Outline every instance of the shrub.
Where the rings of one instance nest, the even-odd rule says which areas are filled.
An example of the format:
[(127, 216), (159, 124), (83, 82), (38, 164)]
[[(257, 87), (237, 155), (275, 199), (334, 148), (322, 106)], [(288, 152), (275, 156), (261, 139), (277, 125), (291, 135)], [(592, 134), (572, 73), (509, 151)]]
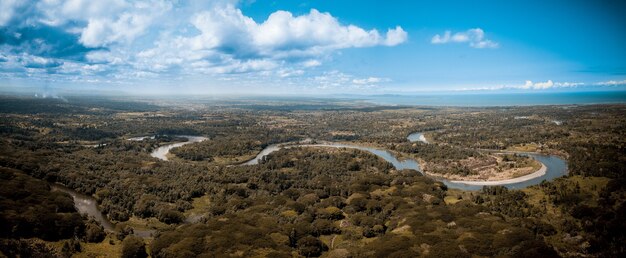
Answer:
[(166, 209), (162, 209), (159, 213), (158, 216), (158, 220), (164, 223), (169, 224), (175, 224), (180, 223), (184, 220), (184, 216), (182, 213), (175, 210)]
[(85, 241), (94, 243), (95, 242), (99, 242), (103, 241), (106, 235), (101, 225), (100, 225), (96, 222), (92, 220), (91, 220), (86, 224), (85, 231)]
[(131, 235), (130, 235), (126, 237), (122, 243), (122, 253), (121, 257), (128, 258), (143, 258), (148, 256), (145, 248), (145, 244), (141, 238)]
[(328, 248), (324, 243), (317, 238), (316, 238), (312, 236), (306, 236), (297, 241), (297, 245), (299, 253), (307, 257), (315, 257), (320, 256), (322, 252), (327, 250)]

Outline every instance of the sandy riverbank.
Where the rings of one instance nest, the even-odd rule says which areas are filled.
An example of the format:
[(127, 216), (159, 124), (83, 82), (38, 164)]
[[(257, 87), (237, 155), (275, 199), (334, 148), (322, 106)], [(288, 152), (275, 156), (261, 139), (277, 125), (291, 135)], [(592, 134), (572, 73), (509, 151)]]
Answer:
[(540, 177), (545, 175), (547, 171), (547, 167), (542, 163), (542, 164), (541, 168), (534, 172), (520, 177), (502, 180), (492, 181), (463, 181), (451, 180), (450, 182), (454, 183), (458, 183), (472, 185), (499, 185), (517, 183)]

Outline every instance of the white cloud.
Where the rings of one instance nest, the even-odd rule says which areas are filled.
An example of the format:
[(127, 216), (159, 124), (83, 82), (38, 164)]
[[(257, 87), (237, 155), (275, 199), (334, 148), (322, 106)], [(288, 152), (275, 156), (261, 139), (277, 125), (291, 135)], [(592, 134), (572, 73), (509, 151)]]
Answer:
[[(142, 51), (136, 56), (138, 64), (148, 69), (159, 70), (175, 67), (189, 68), (195, 72), (199, 67), (187, 65), (202, 60), (203, 65), (200, 72), (206, 73), (212, 71), (217, 73), (265, 71), (267, 66), (249, 66), (250, 63), (273, 63), (276, 68), (288, 64), (292, 70), (301, 70), (322, 65), (321, 59), (339, 49), (378, 46), (394, 46), (407, 41), (407, 33), (399, 26), (388, 30), (384, 37), (376, 29), (366, 30), (354, 25), (343, 25), (334, 17), (328, 13), (323, 13), (313, 9), (307, 14), (296, 16), (286, 11), (278, 11), (273, 13), (264, 21), (260, 23), (243, 14), (241, 10), (229, 3), (218, 4), (208, 10), (199, 12), (191, 17), (189, 23), (200, 32), (192, 36), (169, 33), (156, 42), (156, 47)], [(234, 67), (238, 65), (245, 65), (240, 69)], [(224, 69), (216, 68), (223, 65)]]
[(44, 1), (39, 1), (35, 4), (35, 8), (42, 13), (37, 16), (39, 22), (43, 23), (50, 26), (60, 26), (72, 21), (79, 21), (84, 22), (90, 19), (97, 19), (110, 18), (115, 16), (132, 8), (132, 5), (125, 0), (70, 0), (66, 1), (52, 0), (46, 0)]
[(86, 28), (81, 32), (80, 41), (84, 45), (88, 47), (97, 47), (104, 46), (116, 42), (131, 41), (144, 32), (150, 22), (150, 18), (147, 16), (132, 14), (124, 14), (114, 21), (106, 19), (90, 19)]
[(482, 87), (466, 88), (461, 89), (464, 90), (509, 90), (513, 89), (530, 90), (544, 90), (562, 88), (591, 87), (616, 86), (626, 86), (626, 80), (617, 81), (613, 80), (609, 81), (587, 83), (581, 82), (556, 82), (549, 80), (542, 82), (534, 82), (527, 79), (524, 84), (518, 85), (502, 85)]
[(282, 78), (288, 77), (299, 76), (304, 74), (304, 71), (302, 70), (286, 69), (282, 69), (278, 71), (277, 70), (277, 75)]
[(321, 75), (317, 76), (313, 78), (314, 83), (318, 85), (316, 86), (321, 89), (338, 88), (343, 87), (349, 84), (352, 76), (335, 70), (335, 71), (326, 72)]
[(131, 42), (136, 38), (146, 32), (149, 26), (151, 26), (155, 19), (161, 16), (172, 8), (171, 3), (160, 1), (152, 1), (144, 2), (138, 1), (131, 4), (133, 5), (120, 14), (112, 17), (94, 18), (90, 18), (86, 27), (81, 31), (80, 42), (87, 47), (96, 47), (105, 46), (112, 43), (125, 42)]
[(387, 82), (391, 80), (387, 78), (371, 77), (367, 77), (369, 78), (354, 79), (353, 78), (352, 83), (362, 85), (371, 84), (375, 84), (383, 82)]
[(4, 26), (13, 18), (14, 14), (16, 8), (22, 4), (23, 4), (23, 1), (17, 0), (4, 0), (0, 1), (0, 13), (0, 26)]
[(626, 80), (617, 81), (613, 80), (609, 80), (611, 81), (608, 81), (598, 82), (593, 85), (604, 86), (611, 86), (626, 85)]
[(236, 54), (277, 55), (286, 57), (315, 55), (337, 49), (359, 47), (367, 47), (379, 45), (393, 46), (405, 42), (408, 34), (399, 26), (394, 29), (389, 29), (384, 38), (376, 29), (368, 30), (352, 25), (343, 25), (334, 17), (327, 13), (321, 13), (313, 8), (308, 14), (296, 16), (286, 11), (279, 11), (272, 13), (263, 23), (257, 23), (253, 19), (242, 14), (240, 10), (231, 5), (227, 5), (197, 14), (192, 20), (192, 24), (203, 33), (191, 39), (194, 49), (228, 48)]
[(63, 28), (67, 32), (80, 35), (80, 43), (88, 47), (101, 47), (116, 43), (129, 43), (149, 31), (150, 26), (155, 25), (160, 17), (172, 9), (172, 2), (164, 0), (72, 0), (65, 1), (52, 0), (35, 2), (30, 9), (37, 11), (30, 17), (23, 17), (25, 23), (39, 22), (48, 26)]
[(438, 34), (432, 37), (431, 42), (433, 44), (443, 44), (449, 42), (451, 37), (451, 32), (449, 31), (445, 31), (444, 35), (442, 36)]
[(124, 63), (124, 59), (120, 56), (117, 56), (108, 51), (100, 50), (98, 51), (93, 51), (86, 54), (86, 59), (91, 62), (96, 63), (106, 63), (112, 65), (120, 65)]
[(460, 43), (469, 43), (469, 46), (475, 48), (498, 48), (499, 44), (490, 40), (485, 39), (485, 35), (484, 31), (480, 28), (474, 28), (463, 32), (459, 32), (452, 34), (451, 30), (445, 31), (443, 35), (437, 34), (431, 38), (431, 43), (434, 44)]
[(206, 74), (220, 74), (243, 73), (255, 72), (264, 71), (268, 71), (273, 70), (279, 67), (278, 63), (272, 60), (266, 59), (255, 59), (247, 60), (231, 59), (222, 60), (220, 63), (213, 63), (209, 61), (205, 60), (201, 60), (191, 63), (190, 66), (194, 72), (198, 72)]
[(522, 88), (527, 89), (545, 89), (550, 88), (554, 86), (554, 84), (552, 80), (549, 80), (545, 82), (541, 82), (533, 83), (532, 81), (528, 80), (527, 80)]
[[(376, 77), (359, 78), (337, 72), (326, 73), (323, 63), (334, 58), (333, 54), (342, 49), (381, 46), (395, 46), (408, 41), (408, 33), (400, 26), (391, 27), (385, 31), (343, 23), (333, 15), (313, 9), (301, 15), (295, 15), (287, 11), (276, 11), (263, 20), (256, 21), (242, 12), (237, 6), (237, 0), (194, 1), (144, 0), (49, 0), (34, 1), (13, 0), (0, 0), (0, 25), (17, 39), (22, 28), (43, 28), (62, 35), (53, 34), (32, 40), (38, 51), (31, 51), (20, 45), (0, 46), (0, 72), (7, 71), (26, 76), (36, 73), (55, 73), (56, 78), (61, 79), (64, 73), (70, 81), (85, 75), (84, 81), (103, 81), (143, 77), (190, 78), (200, 75), (210, 79), (237, 74), (250, 73), (243, 77), (269, 81), (276, 80), (298, 84), (298, 80), (310, 82), (311, 78), (319, 77), (316, 85), (330, 85), (371, 86), (389, 80)], [(63, 38), (63, 48), (69, 51), (53, 51), (59, 38)], [(24, 58), (12, 53), (25, 53)]]
[(408, 33), (401, 28), (403, 27), (397, 26), (395, 27), (397, 28), (387, 30), (387, 39), (385, 39), (385, 41), (384, 45), (387, 46), (395, 46), (403, 43), (406, 42), (407, 38), (409, 37)]
[(25, 67), (31, 69), (42, 69), (55, 68), (60, 66), (64, 63), (62, 61), (52, 58), (48, 58), (37, 56), (26, 54), (22, 54), (16, 59)]
[(553, 84), (558, 87), (576, 87), (585, 85), (585, 83), (579, 82), (557, 82)]
[(568, 88), (581, 86), (585, 85), (585, 83), (579, 82), (554, 82), (550, 80), (543, 82), (539, 82), (533, 83), (532, 81), (528, 80), (527, 80), (523, 86), (517, 88), (528, 89), (533, 89), (538, 90), (554, 88)]
[(311, 60), (307, 60), (303, 62), (302, 61), (302, 66), (309, 68), (309, 67), (313, 67), (320, 66), (322, 64), (321, 61), (313, 59), (309, 59)]
[(390, 82), (391, 80), (387, 78), (371, 77), (359, 77), (334, 70), (335, 71), (325, 72), (320, 75), (313, 77), (313, 85), (317, 85), (317, 88), (324, 89), (366, 89), (375, 88), (386, 82)]
[(386, 34), (386, 41), (385, 39), (384, 45), (389, 46), (393, 46), (398, 45), (403, 43), (407, 41), (408, 36), (407, 32), (403, 30), (400, 26), (396, 26), (396, 28), (394, 29), (389, 29)]

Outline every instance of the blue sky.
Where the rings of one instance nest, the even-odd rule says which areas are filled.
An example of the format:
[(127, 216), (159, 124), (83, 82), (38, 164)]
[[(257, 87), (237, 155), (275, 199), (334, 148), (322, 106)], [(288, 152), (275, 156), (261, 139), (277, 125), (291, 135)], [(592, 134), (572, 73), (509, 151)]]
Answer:
[(0, 80), (0, 87), (10, 89), (30, 88), (57, 89), (68, 91), (120, 91), (154, 93), (194, 93), (315, 94), (350, 93), (367, 94), (478, 90), (487, 91), (575, 91), (595, 89), (610, 90), (626, 88), (626, 3), (622, 1), (292, 1), (231, 1), (99, 0), (37, 1), (3, 0), (0, 4)]

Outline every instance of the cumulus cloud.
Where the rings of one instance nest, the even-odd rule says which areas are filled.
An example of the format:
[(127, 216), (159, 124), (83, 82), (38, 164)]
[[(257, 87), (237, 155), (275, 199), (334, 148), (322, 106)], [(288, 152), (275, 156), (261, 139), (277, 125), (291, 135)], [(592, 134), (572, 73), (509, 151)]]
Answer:
[(532, 81), (528, 80), (527, 80), (522, 88), (527, 89), (546, 89), (550, 88), (554, 86), (554, 84), (552, 80), (549, 80), (545, 82), (541, 82), (533, 83)]
[(400, 26), (396, 26), (396, 28), (394, 29), (389, 29), (386, 34), (386, 38), (384, 44), (384, 45), (389, 46), (393, 46), (398, 45), (403, 43), (407, 41), (408, 36), (407, 32), (403, 30)]
[[(373, 28), (363, 28), (356, 25), (343, 23), (333, 15), (313, 9), (303, 15), (295, 15), (287, 11), (278, 10), (263, 20), (256, 21), (242, 12), (235, 0), (221, 0), (206, 2), (171, 1), (165, 0), (43, 0), (37, 1), (7, 0), (0, 3), (0, 36), (3, 40), (0, 44), (0, 72), (45, 69), (58, 73), (119, 78), (128, 77), (153, 77), (160, 74), (181, 77), (200, 74), (217, 76), (225, 74), (257, 73), (262, 77), (288, 78), (304, 76), (311, 70), (323, 73), (323, 62), (333, 59), (333, 54), (342, 49), (381, 46), (393, 47), (408, 41), (408, 34), (402, 27), (396, 26), (383, 31)], [(350, 77), (348, 83), (357, 85), (362, 81), (352, 82)], [(94, 81), (102, 81), (106, 78), (94, 78)]]
[(5, 26), (12, 18), (14, 14), (16, 8), (21, 5), (23, 1), (17, 0), (2, 0), (4, 1), (0, 1), (0, 13), (0, 26)]
[(114, 20), (106, 19), (90, 19), (87, 26), (81, 31), (80, 42), (87, 47), (96, 47), (107, 46), (108, 44), (120, 42), (130, 42), (143, 33), (153, 20), (154, 16), (150, 15), (144, 15), (137, 13), (126, 13)]
[(27, 12), (18, 18), (22, 25), (34, 26), (41, 24), (52, 27), (62, 28), (67, 32), (79, 35), (79, 43), (86, 47), (98, 47), (107, 46), (114, 43), (128, 43), (147, 32), (149, 28), (155, 21), (172, 8), (172, 3), (164, 0), (71, 0), (66, 1), (47, 0), (28, 2)]
[(242, 57), (249, 56), (267, 56), (283, 58), (314, 56), (345, 48), (369, 47), (378, 45), (393, 46), (403, 43), (407, 38), (407, 34), (400, 26), (388, 30), (384, 37), (376, 29), (366, 30), (353, 25), (343, 25), (334, 17), (328, 13), (323, 13), (313, 9), (308, 14), (296, 16), (286, 11), (279, 11), (272, 13), (263, 23), (258, 23), (251, 18), (246, 16), (238, 9), (232, 5), (221, 6), (199, 13), (192, 18), (191, 23), (202, 33), (193, 37), (175, 39), (180, 43), (185, 44), (195, 50), (217, 50)]
[[(244, 14), (232, 4), (218, 4), (208, 10), (201, 11), (191, 17), (189, 23), (200, 33), (188, 35), (168, 35), (157, 41), (155, 47), (140, 52), (136, 57), (136, 64), (146, 69), (156, 71), (178, 67), (204, 73), (230, 73), (264, 71), (288, 65), (292, 69), (301, 70), (322, 65), (322, 58), (340, 49), (379, 46), (394, 46), (407, 41), (407, 33), (399, 26), (388, 30), (384, 36), (376, 29), (367, 30), (354, 25), (344, 25), (329, 13), (324, 13), (313, 9), (307, 14), (296, 16), (286, 11), (275, 11), (264, 22), (257, 22)], [(285, 73), (279, 74), (283, 78)]]
[(470, 47), (477, 48), (498, 48), (499, 44), (490, 40), (485, 39), (485, 35), (484, 31), (480, 28), (474, 28), (463, 32), (457, 32), (453, 34), (451, 31), (445, 31), (443, 35), (437, 34), (431, 38), (431, 43), (434, 44), (460, 43), (468, 43)]
[(25, 55), (20, 58), (20, 62), (22, 63), (24, 67), (29, 68), (53, 68), (61, 66), (63, 63), (57, 60), (35, 56), (27, 55)]
[(321, 48), (336, 49), (354, 47), (365, 47), (379, 45), (384, 45), (393, 46), (402, 43), (406, 40), (406, 32), (399, 26), (394, 29), (389, 29), (385, 37), (381, 36), (376, 29), (368, 30), (352, 25), (341, 25), (337, 19), (328, 13), (322, 13), (312, 8), (309, 14), (298, 16), (293, 16), (290, 12), (282, 11), (278, 11), (270, 15), (268, 19), (261, 24), (251, 23), (249, 28), (249, 32), (253, 43), (260, 48), (264, 48), (272, 50), (301, 50), (305, 51), (315, 48)]

